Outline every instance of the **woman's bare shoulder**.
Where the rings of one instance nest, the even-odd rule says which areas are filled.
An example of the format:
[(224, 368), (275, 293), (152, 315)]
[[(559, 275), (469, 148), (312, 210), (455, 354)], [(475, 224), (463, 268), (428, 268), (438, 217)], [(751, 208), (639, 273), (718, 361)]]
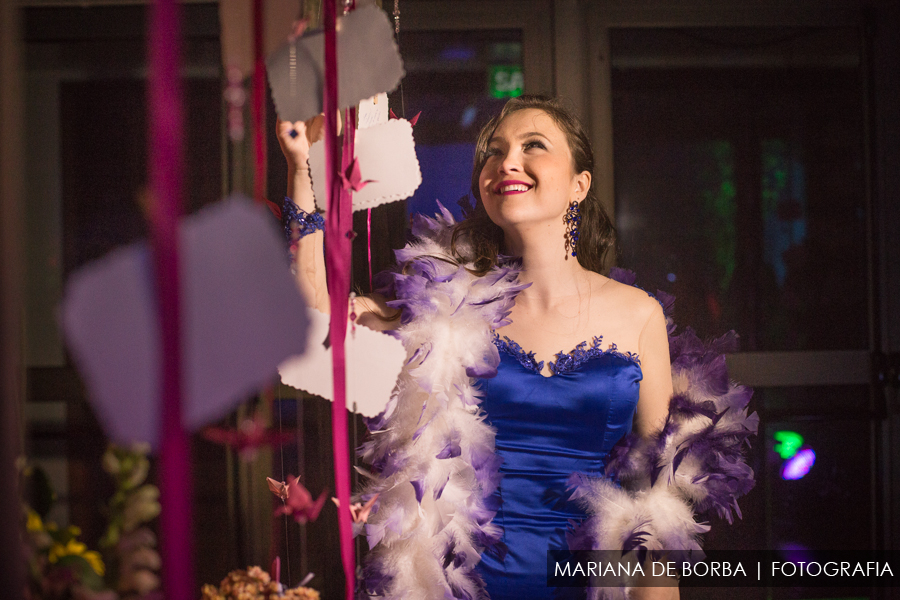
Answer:
[(601, 296), (605, 295), (612, 300), (634, 306), (640, 310), (650, 310), (660, 305), (655, 297), (642, 289), (634, 286), (622, 283), (608, 277), (598, 276), (603, 278), (603, 284), (600, 290)]
[(640, 288), (621, 283), (615, 280), (604, 277), (604, 283), (598, 294), (598, 299), (603, 310), (615, 315), (620, 319), (643, 325), (655, 310), (660, 310), (659, 302), (652, 296)]

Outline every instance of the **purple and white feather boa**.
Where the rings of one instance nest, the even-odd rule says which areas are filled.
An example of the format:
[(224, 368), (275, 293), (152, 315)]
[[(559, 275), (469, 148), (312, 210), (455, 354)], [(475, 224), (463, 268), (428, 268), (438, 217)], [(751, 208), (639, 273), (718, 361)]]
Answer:
[(389, 305), (403, 309), (403, 321), (396, 333), (408, 350), (408, 359), (385, 411), (368, 423), (371, 435), (361, 448), (361, 457), (373, 467), (361, 498), (367, 499), (378, 493), (377, 507), (364, 526), (370, 549), (366, 571), (367, 592), (390, 598), (431, 600), (487, 598), (483, 583), (473, 570), (482, 552), (498, 543), (502, 531), (491, 522), (497, 509), (489, 503), (499, 481), (499, 457), (495, 454), (494, 431), (486, 424), (474, 378), (495, 376), (500, 359), (492, 338), (492, 329), (504, 326), (517, 293), (525, 287), (516, 283), (518, 269), (498, 268), (481, 278), (473, 275), (449, 254), (449, 235), (455, 220), (444, 207), (436, 219), (420, 218), (413, 226), (416, 241), (396, 253), (401, 270), (391, 275), (394, 299)]
[[(516, 283), (518, 269), (500, 266), (483, 277), (474, 276), (449, 251), (453, 217), (444, 207), (435, 219), (420, 217), (412, 226), (416, 241), (396, 253), (401, 270), (392, 274), (393, 307), (403, 308), (402, 326), (395, 332), (407, 349), (408, 359), (384, 412), (368, 422), (371, 437), (359, 450), (372, 471), (360, 471), (370, 479), (359, 499), (380, 495), (364, 529), (370, 548), (365, 574), (366, 593), (388, 598), (432, 600), (488, 598), (482, 581), (473, 570), (485, 549), (499, 549), (500, 529), (491, 522), (497, 508), (489, 500), (499, 481), (499, 458), (495, 453), (494, 432), (485, 422), (475, 378), (494, 376), (500, 360), (491, 330), (504, 326), (516, 296), (525, 286)], [(629, 435), (612, 451), (607, 478), (591, 479), (577, 474), (572, 477), (572, 497), (581, 499), (590, 517), (568, 536), (571, 549), (699, 550), (699, 536), (710, 528), (694, 520), (694, 513), (713, 509), (730, 521), (737, 498), (753, 488), (753, 472), (742, 459), (742, 447), (757, 428), (758, 416), (746, 414), (751, 391), (729, 382), (722, 353), (734, 345), (733, 335), (704, 345), (690, 329), (676, 337), (669, 318), (670, 345), (674, 390), (666, 426), (650, 441)], [(625, 589), (594, 588), (591, 597), (624, 598)], [(632, 285), (632, 274), (614, 270), (613, 277)], [(657, 294), (668, 316), (673, 298)]]
[[(746, 410), (753, 391), (729, 380), (724, 353), (736, 350), (736, 335), (732, 332), (716, 340), (704, 344), (689, 327), (677, 336), (671, 316), (673, 298), (668, 294), (657, 292), (667, 318), (674, 393), (670, 401), (668, 417), (661, 431), (648, 440), (633, 433), (623, 438), (611, 452), (605, 478), (589, 478), (576, 474), (571, 479), (572, 498), (580, 498), (590, 517), (567, 537), (571, 550), (676, 551), (700, 550), (700, 537), (709, 530), (709, 525), (695, 521), (694, 514), (713, 510), (731, 524), (734, 512), (741, 517), (737, 501), (755, 485), (753, 470), (744, 461), (743, 448), (757, 431), (759, 416)], [(588, 598), (625, 599), (626, 588), (591, 588)], [(630, 285), (634, 283), (634, 273), (614, 268), (611, 277)]]

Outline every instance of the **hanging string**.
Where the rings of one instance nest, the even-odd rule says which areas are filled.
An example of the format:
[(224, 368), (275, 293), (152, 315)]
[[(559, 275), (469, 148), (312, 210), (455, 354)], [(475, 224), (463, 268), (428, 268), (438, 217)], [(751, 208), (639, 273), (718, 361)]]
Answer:
[(150, 58), (149, 103), (149, 155), (152, 207), (150, 221), (161, 344), (161, 420), (159, 477), (162, 509), (160, 518), (161, 550), (164, 596), (170, 600), (192, 600), (195, 593), (193, 582), (190, 455), (189, 438), (182, 424), (182, 375), (178, 219), (181, 211), (182, 173), (182, 100), (179, 70), (180, 37), (179, 8), (176, 0), (158, 0), (151, 8), (148, 54)]
[[(399, 0), (394, 0), (393, 13), (395, 38), (399, 51), (400, 47), (400, 17)], [(401, 111), (401, 116), (406, 119), (405, 100), (403, 89), (403, 80), (401, 79), (399, 86), (400, 91)]]
[[(284, 544), (284, 551), (287, 573), (287, 588), (290, 588), (292, 579), (291, 574), (288, 525), (289, 526), (288, 516), (286, 512), (283, 516)], [(278, 419), (279, 439), (283, 440), (282, 403), (281, 388), (279, 387), (276, 394), (278, 406)], [(284, 441), (279, 442), (281, 470), (280, 468), (280, 481), (285, 483)], [(282, 498), (283, 506), (286, 501)]]

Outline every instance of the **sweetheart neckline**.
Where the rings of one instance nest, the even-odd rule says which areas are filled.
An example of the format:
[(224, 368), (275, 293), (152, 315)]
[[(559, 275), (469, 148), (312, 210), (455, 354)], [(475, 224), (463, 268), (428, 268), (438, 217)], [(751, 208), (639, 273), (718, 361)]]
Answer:
[(502, 336), (493, 330), (493, 342), (498, 349), (502, 350), (514, 358), (526, 369), (548, 379), (563, 374), (575, 371), (591, 359), (606, 355), (613, 355), (633, 363), (640, 367), (640, 359), (638, 353), (628, 352), (620, 352), (614, 342), (606, 349), (600, 347), (603, 336), (594, 336), (590, 348), (587, 341), (581, 342), (568, 352), (561, 351), (555, 354), (556, 361), (547, 361), (551, 372), (549, 376), (542, 375), (544, 361), (537, 361), (534, 352), (527, 352), (516, 342), (507, 336)]

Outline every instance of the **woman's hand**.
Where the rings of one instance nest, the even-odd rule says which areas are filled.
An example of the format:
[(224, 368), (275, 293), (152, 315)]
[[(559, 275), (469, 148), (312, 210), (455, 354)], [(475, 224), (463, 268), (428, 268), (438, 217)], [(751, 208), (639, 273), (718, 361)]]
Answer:
[(319, 115), (306, 121), (293, 122), (277, 120), (276, 130), (279, 143), (288, 165), (289, 171), (307, 168), (307, 162), (311, 145), (324, 137), (324, 115)]

